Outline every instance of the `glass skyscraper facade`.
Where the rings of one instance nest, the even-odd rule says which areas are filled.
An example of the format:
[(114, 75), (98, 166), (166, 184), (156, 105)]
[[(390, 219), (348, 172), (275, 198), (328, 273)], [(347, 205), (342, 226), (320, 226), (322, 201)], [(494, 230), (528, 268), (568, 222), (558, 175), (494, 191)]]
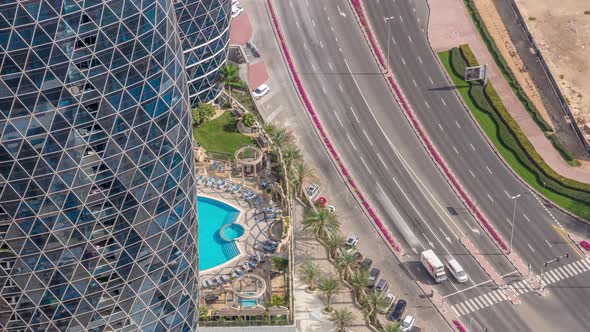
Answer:
[(229, 36), (229, 28), (231, 17), (231, 0), (178, 0), (175, 5), (184, 55), (188, 82), (190, 99), (193, 105), (203, 102), (209, 102), (215, 100), (222, 92), (223, 85), (221, 81), (220, 68), (225, 64), (228, 52)]
[(198, 271), (196, 196), (189, 101), (182, 47), (173, 0), (0, 0), (0, 331), (197, 331)]

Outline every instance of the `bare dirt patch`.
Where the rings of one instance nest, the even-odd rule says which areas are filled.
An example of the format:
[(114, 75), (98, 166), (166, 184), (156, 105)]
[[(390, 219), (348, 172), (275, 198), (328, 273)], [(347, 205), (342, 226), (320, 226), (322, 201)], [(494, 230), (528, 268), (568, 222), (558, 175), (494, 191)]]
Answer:
[(588, 76), (590, 72), (590, 2), (586, 0), (561, 0), (557, 2), (553, 0), (516, 0), (518, 7), (525, 18), (528, 26), (548, 63), (550, 68), (562, 91), (566, 97), (578, 124), (590, 141), (590, 80)]

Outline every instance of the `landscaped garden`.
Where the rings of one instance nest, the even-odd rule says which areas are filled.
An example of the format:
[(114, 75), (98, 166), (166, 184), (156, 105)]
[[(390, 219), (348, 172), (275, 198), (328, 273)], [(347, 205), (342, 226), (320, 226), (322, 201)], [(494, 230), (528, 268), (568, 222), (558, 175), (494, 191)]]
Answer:
[(560, 206), (581, 217), (590, 220), (590, 185), (566, 178), (558, 174), (546, 164), (542, 158), (536, 151), (526, 136), (508, 112), (491, 84), (484, 85), (480, 82), (465, 82), (463, 75), (467, 66), (477, 66), (477, 61), (467, 45), (463, 45), (459, 48), (455, 48), (438, 54), (454, 84), (482, 128), (506, 161), (515, 172), (537, 190)]
[(216, 152), (233, 158), (235, 151), (243, 145), (256, 144), (255, 139), (251, 137), (242, 134), (238, 132), (237, 127), (238, 120), (232, 112), (226, 111), (221, 115), (214, 119), (204, 123), (193, 129), (193, 134), (195, 139), (203, 148), (209, 152)]

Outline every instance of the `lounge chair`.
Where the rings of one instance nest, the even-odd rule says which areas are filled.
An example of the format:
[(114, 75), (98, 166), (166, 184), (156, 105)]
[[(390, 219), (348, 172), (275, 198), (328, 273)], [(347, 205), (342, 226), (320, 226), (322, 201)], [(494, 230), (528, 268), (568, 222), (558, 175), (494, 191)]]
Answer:
[(226, 188), (227, 193), (228, 192), (232, 192), (235, 188), (236, 184), (232, 183)]
[(221, 172), (225, 172), (225, 164), (221, 164), (219, 171)]
[(272, 213), (275, 209), (275, 207), (273, 206), (269, 206), (265, 208), (264, 211), (266, 213)]
[(228, 181), (224, 180), (223, 180), (221, 184), (218, 187), (219, 190), (225, 190), (228, 184)]
[(197, 185), (199, 185), (203, 184), (204, 180), (205, 182), (205, 177), (204, 175), (200, 175), (197, 180)]
[(248, 261), (248, 266), (249, 264), (252, 269), (256, 269), (257, 268), (259, 263), (258, 262), (258, 261), (252, 258)]
[(276, 250), (276, 246), (269, 245), (267, 244), (263, 244), (263, 249), (268, 252), (272, 252), (271, 253), (275, 251)]
[(248, 263), (244, 263), (242, 267), (242, 269), (246, 272), (252, 272), (253, 270)]
[(222, 285), (224, 283), (220, 276), (216, 276), (215, 279), (215, 280), (218, 285)]
[(239, 194), (241, 190), (241, 185), (236, 185), (236, 187), (233, 191), (233, 194)]
[(257, 194), (253, 193), (252, 193), (247, 197), (244, 199), (247, 201), (254, 199), (256, 196), (257, 198)]
[(244, 198), (244, 199), (252, 194), (252, 191), (249, 189), (248, 189), (242, 194), (242, 198)]
[(217, 178), (214, 184), (214, 187), (219, 187), (221, 185), (222, 181), (220, 178)]
[(214, 179), (213, 177), (209, 177), (207, 181), (206, 186), (209, 187), (214, 183)]
[(219, 162), (216, 160), (212, 163), (211, 168), (211, 170), (216, 170), (218, 167), (219, 166)]
[(230, 281), (230, 277), (227, 275), (225, 274), (221, 276), (221, 278), (223, 281), (225, 283)]
[(215, 283), (213, 279), (209, 279), (206, 281), (207, 287), (211, 287), (215, 286)]
[(201, 289), (209, 288), (208, 287), (208, 286), (206, 282), (207, 281), (202, 281), (201, 284)]
[(260, 195), (254, 202), (254, 206), (257, 206), (261, 204), (263, 200), (263, 199)]
[(270, 180), (269, 179), (265, 179), (262, 183), (261, 186), (262, 188), (266, 188), (266, 187), (270, 182)]
[(242, 275), (244, 273), (239, 267), (235, 269), (232, 274), (233, 277), (236, 278)]

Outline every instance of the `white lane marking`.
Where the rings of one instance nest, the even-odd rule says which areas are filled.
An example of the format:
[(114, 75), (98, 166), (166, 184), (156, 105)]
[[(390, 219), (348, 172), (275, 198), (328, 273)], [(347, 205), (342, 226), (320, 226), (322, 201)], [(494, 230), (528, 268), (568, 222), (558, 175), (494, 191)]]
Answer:
[(392, 37), (392, 41), (395, 46), (396, 44), (396, 42), (394, 37)]
[(341, 48), (339, 48), (339, 51), (342, 53), (343, 52)]
[(410, 35), (408, 35), (408, 38), (410, 42), (414, 42), (413, 41)]
[(369, 173), (369, 174), (373, 174), (368, 166), (365, 162), (362, 156), (359, 156), (361, 160), (361, 161), (366, 169)]
[(487, 195), (488, 197), (491, 201), (492, 202), (494, 202), (494, 200), (488, 193)]
[(486, 167), (487, 171), (491, 174), (493, 174), (491, 170), (487, 165)]
[(461, 127), (459, 123), (457, 122), (459, 121), (455, 121), (456, 125), (460, 130), (461, 128)]
[(530, 221), (529, 217), (525, 214), (523, 214), (523, 217), (528, 221), (526, 222), (530, 222)]
[(322, 82), (321, 86), (324, 93), (325, 94), (327, 95), (327, 91), (323, 83)]
[(329, 66), (331, 71), (333, 71), (333, 67), (331, 63), (332, 62), (328, 62)]
[(366, 138), (369, 142), (372, 147), (374, 145), (372, 141), (369, 136), (363, 128), (363, 132)]
[(315, 73), (316, 69), (316, 68), (314, 64), (312, 62), (311, 66), (312, 64), (312, 68)]
[(359, 119), (356, 114), (353, 108), (352, 107), (351, 105), (350, 108), (350, 109), (357, 122), (360, 123)]
[(403, 18), (404, 17), (400, 16), (400, 21), (403, 22)]
[(430, 76), (428, 77), (431, 84), (435, 84), (434, 83), (431, 77)]
[(527, 242), (528, 247), (534, 252), (535, 252), (534, 248), (528, 243)]
[(342, 92), (344, 92), (342, 87), (340, 83), (338, 83), (339, 90)]
[(347, 16), (347, 14), (345, 12), (341, 11), (341, 10), (337, 4), (337, 9), (340, 15), (344, 17), (345, 19)]
[(309, 5), (308, 0), (306, 0), (306, 6), (309, 7)]
[(456, 154), (459, 154), (459, 152), (455, 146), (453, 146), (453, 148)]
[(470, 143), (470, 145), (473, 151), (476, 151), (476, 149), (473, 144)]
[(293, 4), (292, 1), (289, 1), (290, 7), (293, 8)]
[(336, 110), (333, 110), (334, 114), (336, 117), (341, 126), (344, 127), (343, 123), (337, 113)]
[(475, 175), (471, 169), (469, 169), (469, 173), (473, 176), (471, 177), (475, 177)]
[(304, 49), (307, 50), (307, 48), (308, 50), (307, 45), (305, 41), (304, 43), (303, 46), (304, 44)]
[(354, 143), (351, 138), (348, 134), (348, 132), (346, 135), (351, 145), (355, 151), (358, 151)]
[(439, 228), (440, 232), (441, 232), (447, 241), (451, 244), (452, 244), (452, 242), (449, 236), (445, 233), (444, 232), (440, 226)]
[(423, 237), (426, 239), (430, 247), (433, 247), (431, 248), (435, 249), (434, 243), (428, 239), (428, 237), (422, 232)]
[(322, 41), (320, 39), (320, 44), (321, 48), (324, 48)]
[(430, 107), (427, 101), (424, 101), (425, 104), (428, 109), (430, 109)]
[(298, 29), (300, 27), (298, 21), (296, 21), (296, 25)]
[(414, 86), (416, 86), (417, 88), (417, 84), (415, 80), (413, 79), (412, 79)]
[(441, 131), (444, 131), (443, 127), (439, 122), (438, 125)]
[(405, 59), (402, 57), (401, 59), (403, 64), (406, 65)]
[[(311, 22), (312, 20), (312, 24), (315, 29), (315, 22), (312, 18)], [(308, 0), (306, 0), (306, 1), (307, 1)]]
[(377, 155), (379, 159), (385, 168), (389, 170), (389, 167), (385, 162), (379, 153)]
[(420, 63), (424, 63), (423, 62), (420, 56), (418, 56), (418, 59)]
[(461, 316), (461, 313), (459, 312), (458, 311), (455, 307), (456, 306), (451, 306), (451, 310), (455, 313), (456, 316)]
[(334, 29), (332, 25), (330, 24), (331, 31), (334, 32)]

